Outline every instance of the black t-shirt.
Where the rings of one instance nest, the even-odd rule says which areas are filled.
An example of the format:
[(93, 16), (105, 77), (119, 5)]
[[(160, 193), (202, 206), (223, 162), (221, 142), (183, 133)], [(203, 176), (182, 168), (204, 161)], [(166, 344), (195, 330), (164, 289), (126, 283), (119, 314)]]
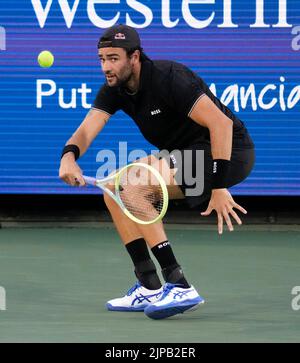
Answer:
[(134, 95), (129, 95), (123, 87), (109, 87), (106, 83), (101, 87), (94, 102), (93, 107), (104, 111), (111, 115), (121, 109), (133, 119), (146, 139), (160, 150), (165, 149), (171, 151), (175, 149), (184, 149), (194, 144), (203, 142), (210, 143), (209, 130), (193, 121), (189, 116), (198, 99), (206, 94), (224, 114), (228, 116), (233, 122), (233, 147), (252, 148), (253, 143), (242, 121), (237, 118), (218, 98), (214, 96), (204, 81), (187, 67), (176, 62), (170, 61), (158, 61), (144, 60), (142, 65), (139, 91)]

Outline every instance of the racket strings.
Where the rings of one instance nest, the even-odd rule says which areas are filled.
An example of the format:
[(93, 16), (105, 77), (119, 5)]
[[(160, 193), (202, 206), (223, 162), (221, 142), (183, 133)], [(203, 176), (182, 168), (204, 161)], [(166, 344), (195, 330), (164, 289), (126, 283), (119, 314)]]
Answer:
[(163, 190), (157, 178), (145, 168), (139, 167), (132, 167), (123, 174), (120, 179), (119, 192), (120, 197), (125, 208), (135, 217), (144, 221), (151, 221), (157, 218), (163, 210), (164, 202)]
[(144, 220), (152, 220), (156, 218), (161, 212), (163, 208), (163, 197), (162, 193), (153, 193), (150, 188), (138, 188), (138, 192), (136, 195), (137, 189), (126, 185), (120, 193), (121, 199), (126, 209), (135, 216)]

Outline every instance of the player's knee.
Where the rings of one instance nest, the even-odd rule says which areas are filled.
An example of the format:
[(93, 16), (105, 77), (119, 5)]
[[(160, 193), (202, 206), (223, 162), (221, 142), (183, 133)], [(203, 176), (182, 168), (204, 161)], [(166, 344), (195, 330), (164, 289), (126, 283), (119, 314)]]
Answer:
[(173, 185), (174, 183), (174, 171), (170, 169), (170, 167), (166, 160), (163, 158), (161, 158), (159, 159), (154, 156), (152, 156), (151, 162), (151, 166), (159, 172), (159, 173), (163, 178), (167, 186), (168, 185)]
[(142, 163), (146, 164), (151, 165), (153, 155), (150, 155), (146, 156), (146, 157), (135, 160), (133, 163)]

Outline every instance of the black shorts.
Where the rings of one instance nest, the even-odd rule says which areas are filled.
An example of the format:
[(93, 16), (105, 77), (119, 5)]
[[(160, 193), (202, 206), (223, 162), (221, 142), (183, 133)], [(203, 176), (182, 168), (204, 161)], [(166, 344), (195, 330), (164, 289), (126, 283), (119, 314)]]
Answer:
[[(169, 157), (167, 153), (162, 152), (158, 154), (158, 158), (164, 157), (168, 162), (171, 169), (177, 168), (175, 176), (175, 180), (185, 196), (185, 199), (190, 208), (195, 208), (210, 199), (212, 187), (211, 188), (212, 172), (212, 162), (211, 147), (210, 143), (197, 143), (183, 150), (176, 150), (170, 153)], [(228, 188), (240, 183), (247, 178), (253, 168), (255, 161), (255, 152), (254, 148), (242, 148), (233, 147), (232, 149), (231, 160), (227, 184), (226, 187)], [(197, 186), (191, 183), (193, 179), (199, 181), (201, 178), (201, 183)], [(189, 179), (184, 176), (187, 175), (192, 174), (192, 178)]]

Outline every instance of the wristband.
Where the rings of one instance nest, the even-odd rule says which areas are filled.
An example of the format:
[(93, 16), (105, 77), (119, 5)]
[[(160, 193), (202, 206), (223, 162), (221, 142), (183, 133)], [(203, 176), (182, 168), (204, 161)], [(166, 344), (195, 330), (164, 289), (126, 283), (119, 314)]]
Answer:
[(73, 153), (75, 157), (75, 161), (76, 160), (79, 158), (80, 154), (80, 150), (78, 146), (74, 144), (69, 144), (71, 145), (66, 145), (63, 149), (61, 156), (61, 159), (66, 153), (70, 152), (74, 152)]
[(215, 159), (213, 160), (212, 181), (212, 189), (217, 189), (226, 188), (227, 184), (228, 174), (230, 166), (230, 162), (229, 160), (219, 159)]

